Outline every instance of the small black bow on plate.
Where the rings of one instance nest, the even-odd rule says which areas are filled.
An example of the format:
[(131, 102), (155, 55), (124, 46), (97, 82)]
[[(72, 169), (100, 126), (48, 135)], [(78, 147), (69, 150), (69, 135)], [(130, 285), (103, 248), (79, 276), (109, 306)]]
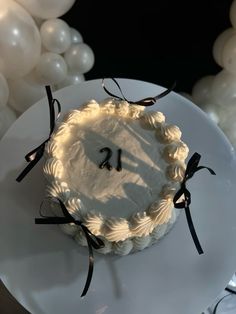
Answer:
[(81, 297), (85, 296), (89, 288), (92, 278), (94, 266), (94, 262), (93, 249), (99, 249), (104, 247), (104, 242), (93, 234), (90, 231), (81, 221), (74, 218), (68, 211), (66, 207), (63, 202), (59, 199), (55, 199), (59, 202), (61, 210), (64, 215), (63, 217), (52, 216), (52, 217), (43, 216), (42, 218), (36, 218), (35, 220), (35, 224), (64, 224), (73, 223), (76, 225), (80, 226), (86, 238), (88, 247), (89, 255), (89, 265), (87, 277), (86, 281)]
[[(28, 153), (25, 157), (26, 161), (29, 163), (16, 179), (17, 182), (19, 182), (23, 180), (23, 179), (31, 170), (38, 162), (42, 157), (44, 153), (46, 143), (48, 142), (55, 127), (55, 123), (59, 116), (61, 111), (61, 106), (58, 100), (57, 99), (53, 99), (51, 90), (50, 86), (45, 86), (48, 100), (49, 107), (50, 121), (50, 132), (49, 136), (44, 142), (34, 149)], [(55, 110), (54, 106), (56, 103), (58, 111), (57, 117), (55, 117)]]
[[(203, 250), (201, 246), (194, 227), (190, 212), (190, 208), (189, 207), (191, 203), (191, 195), (189, 191), (186, 187), (186, 182), (198, 171), (202, 169), (206, 169), (213, 175), (215, 175), (215, 173), (211, 168), (203, 166), (198, 166), (201, 157), (200, 154), (199, 154), (195, 152), (191, 158), (190, 159), (187, 165), (184, 178), (181, 184), (180, 188), (175, 195), (173, 199), (173, 201), (175, 208), (184, 208), (185, 210), (187, 220), (190, 231), (191, 234), (194, 242), (199, 254), (203, 254)], [(178, 203), (179, 199), (183, 196), (184, 196), (184, 200), (179, 202)]]
[(122, 96), (122, 97), (115, 95), (108, 90), (105, 86), (104, 78), (102, 81), (102, 86), (106, 93), (111, 96), (115, 98), (120, 100), (124, 100), (131, 104), (134, 104), (142, 106), (151, 106), (155, 104), (158, 99), (162, 98), (168, 94), (175, 88), (176, 84), (175, 82), (172, 87), (159, 94), (158, 95), (153, 97), (149, 97), (136, 101), (131, 101), (127, 100), (123, 93), (121, 88), (117, 81), (113, 78), (110, 79), (117, 85), (117, 86)]

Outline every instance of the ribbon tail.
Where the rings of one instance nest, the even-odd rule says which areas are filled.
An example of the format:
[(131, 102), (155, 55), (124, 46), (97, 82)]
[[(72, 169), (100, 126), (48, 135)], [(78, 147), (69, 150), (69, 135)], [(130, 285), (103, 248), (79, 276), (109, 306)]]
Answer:
[(90, 286), (93, 274), (94, 265), (93, 246), (96, 248), (98, 248), (100, 243), (100, 247), (102, 242), (101, 240), (101, 244), (98, 240), (98, 246), (97, 243), (92, 239), (94, 238), (90, 237), (90, 233), (92, 235), (86, 226), (84, 226), (81, 222), (77, 223), (76, 223), (75, 219), (71, 216), (63, 202), (59, 199), (57, 199), (59, 202), (64, 215), (67, 220), (70, 220), (75, 223), (81, 227), (84, 234), (86, 238), (89, 254), (89, 264), (86, 282), (82, 293), (80, 297), (84, 297), (87, 293)]
[(23, 179), (32, 169), (38, 162), (41, 158), (43, 154), (43, 149), (39, 151), (36, 154), (35, 159), (31, 160), (30, 162), (24, 169), (16, 179), (17, 182), (21, 182)]
[(31, 170), (36, 164), (38, 162), (35, 160), (34, 159), (31, 163), (30, 161), (30, 165), (29, 163), (16, 179), (17, 182), (21, 182), (24, 178)]
[(23, 179), (37, 163), (41, 158), (43, 155), (45, 147), (45, 144), (48, 142), (53, 131), (55, 126), (55, 112), (54, 103), (56, 103), (58, 108), (58, 114), (57, 118), (59, 117), (61, 108), (59, 101), (57, 99), (53, 99), (51, 90), (50, 86), (46, 86), (46, 91), (49, 105), (50, 123), (50, 134), (47, 140), (46, 140), (40, 145), (36, 148), (34, 149), (25, 156), (26, 161), (30, 163), (27, 166), (20, 174), (16, 179), (17, 182), (19, 182), (23, 180)]
[[(102, 86), (105, 91), (108, 95), (118, 99), (121, 100), (123, 99), (121, 98), (119, 97), (109, 91), (106, 87), (104, 81), (105, 79), (103, 78), (102, 82)], [(110, 79), (115, 83), (119, 90), (124, 100), (128, 101), (127, 100), (123, 94), (123, 93), (117, 81), (113, 78)]]
[(164, 92), (161, 93), (155, 97), (154, 96), (155, 100), (157, 100), (164, 97), (169, 94), (169, 93), (173, 91), (173, 90), (176, 86), (176, 82), (174, 82), (172, 86), (164, 91)]
[(65, 217), (46, 217), (48, 216), (41, 218), (35, 218), (35, 224), (67, 224), (72, 222), (74, 221), (69, 220)]
[(82, 293), (81, 296), (82, 297), (84, 297), (86, 295), (91, 283), (93, 273), (94, 265), (94, 259), (92, 246), (90, 242), (90, 238), (86, 231), (82, 228), (83, 231), (86, 237), (89, 253), (89, 266), (87, 276), (86, 282)]
[(210, 173), (212, 175), (216, 175), (216, 174), (213, 169), (210, 168), (205, 166), (201, 166), (197, 167), (196, 171), (194, 172), (196, 172), (202, 169), (207, 169)]
[(193, 239), (195, 245), (199, 254), (200, 255), (204, 253), (198, 238), (196, 233), (192, 219), (190, 212), (189, 206), (188, 206), (186, 207), (185, 208), (185, 212), (189, 228), (191, 235)]

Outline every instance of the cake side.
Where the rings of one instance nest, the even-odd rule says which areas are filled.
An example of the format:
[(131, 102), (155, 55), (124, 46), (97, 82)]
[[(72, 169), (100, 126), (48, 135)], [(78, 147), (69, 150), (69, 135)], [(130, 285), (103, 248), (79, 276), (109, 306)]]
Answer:
[[(185, 170), (185, 160), (188, 155), (188, 147), (181, 139), (181, 130), (176, 126), (165, 123), (165, 118), (162, 113), (153, 111), (145, 112), (143, 107), (129, 104), (125, 101), (119, 101), (112, 99), (107, 99), (99, 104), (93, 100), (78, 109), (71, 111), (58, 126), (47, 145), (47, 153), (44, 173), (48, 181), (47, 192), (49, 196), (60, 198), (65, 204), (71, 214), (81, 220), (93, 234), (102, 238), (106, 244), (102, 253), (114, 252), (123, 255), (135, 250), (140, 250), (150, 245), (165, 234), (166, 230), (173, 224), (176, 218), (176, 210), (173, 205), (173, 197), (183, 178)], [(117, 163), (117, 151), (122, 148), (122, 171), (103, 169), (99, 168), (102, 158), (98, 150), (108, 145), (114, 153), (109, 162), (115, 167)], [(72, 225), (65, 225), (63, 230), (75, 238), (83, 246), (84, 240), (79, 227)]]

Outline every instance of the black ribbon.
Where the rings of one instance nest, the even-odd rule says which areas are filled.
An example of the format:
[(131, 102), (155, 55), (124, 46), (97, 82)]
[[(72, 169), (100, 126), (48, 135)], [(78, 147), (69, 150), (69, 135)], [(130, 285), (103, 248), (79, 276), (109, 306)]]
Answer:
[(66, 207), (63, 202), (59, 199), (58, 200), (62, 211), (64, 215), (64, 217), (51, 217), (43, 216), (43, 218), (36, 218), (35, 220), (35, 224), (64, 224), (73, 223), (76, 225), (80, 226), (86, 238), (88, 247), (89, 255), (89, 265), (87, 277), (86, 281), (81, 297), (85, 296), (89, 288), (93, 274), (94, 264), (93, 248), (98, 249), (103, 248), (104, 246), (104, 242), (93, 234), (90, 231), (81, 221), (74, 218), (68, 211)]
[(151, 106), (155, 104), (158, 99), (162, 98), (168, 94), (175, 88), (176, 84), (175, 82), (173, 85), (173, 86), (167, 89), (163, 92), (153, 97), (149, 97), (136, 101), (131, 101), (127, 100), (123, 93), (121, 88), (117, 81), (113, 78), (110, 79), (115, 83), (119, 90), (122, 96), (123, 97), (120, 97), (110, 92), (105, 86), (104, 79), (102, 81), (102, 86), (106, 93), (111, 96), (115, 98), (120, 100), (124, 100), (131, 104), (134, 104), (142, 106)]
[[(56, 120), (57, 120), (60, 114), (61, 110), (61, 106), (58, 100), (57, 99), (53, 99), (51, 90), (50, 86), (45, 86), (48, 100), (49, 107), (50, 121), (50, 132), (49, 136), (44, 142), (34, 149), (28, 153), (25, 157), (26, 161), (29, 163), (16, 179), (17, 182), (19, 182), (23, 180), (23, 179), (31, 170), (38, 162), (42, 157), (44, 153), (46, 143), (48, 142), (54, 129)], [(55, 117), (55, 104), (57, 105), (58, 113), (57, 117)]]
[[(203, 250), (201, 246), (195, 230), (193, 222), (191, 216), (189, 207), (191, 203), (191, 195), (189, 191), (186, 187), (186, 182), (198, 171), (202, 169), (206, 169), (213, 175), (215, 175), (215, 173), (211, 168), (203, 166), (198, 166), (201, 157), (200, 154), (199, 154), (195, 152), (191, 158), (190, 159), (187, 165), (184, 178), (181, 184), (180, 188), (175, 195), (173, 199), (173, 201), (175, 208), (184, 208), (185, 210), (187, 220), (190, 231), (191, 234), (194, 242), (199, 254), (203, 254)], [(183, 196), (184, 196), (184, 200), (180, 202), (177, 201)]]

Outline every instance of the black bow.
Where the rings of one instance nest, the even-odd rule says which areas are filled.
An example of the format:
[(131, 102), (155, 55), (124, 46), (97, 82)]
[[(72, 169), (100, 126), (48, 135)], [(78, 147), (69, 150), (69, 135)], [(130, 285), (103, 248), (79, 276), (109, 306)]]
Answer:
[[(189, 191), (186, 187), (186, 182), (198, 171), (205, 168), (206, 169), (213, 175), (215, 175), (215, 173), (211, 168), (203, 166), (198, 166), (201, 157), (200, 154), (199, 154), (195, 152), (191, 158), (190, 159), (187, 165), (184, 178), (181, 184), (180, 188), (175, 195), (173, 199), (173, 201), (175, 208), (184, 208), (185, 210), (187, 220), (190, 231), (191, 234), (194, 242), (199, 254), (203, 254), (203, 250), (198, 239), (193, 223), (190, 212), (190, 208), (189, 207), (191, 203), (191, 195)], [(177, 201), (183, 196), (184, 196), (184, 200), (180, 202)]]
[(89, 255), (89, 265), (87, 277), (86, 281), (81, 297), (85, 296), (89, 288), (93, 274), (94, 264), (93, 248), (98, 249), (103, 248), (104, 246), (104, 242), (99, 238), (92, 234), (88, 228), (81, 221), (74, 218), (68, 211), (66, 207), (63, 202), (59, 199), (58, 200), (62, 211), (64, 215), (64, 217), (51, 217), (43, 216), (43, 218), (36, 218), (35, 220), (35, 224), (64, 224), (73, 223), (76, 225), (80, 226), (86, 238), (88, 247)]
[[(17, 182), (19, 182), (23, 180), (23, 179), (31, 170), (38, 162), (42, 157), (44, 153), (46, 143), (48, 142), (54, 129), (56, 120), (57, 120), (60, 114), (61, 110), (61, 106), (58, 100), (57, 99), (53, 99), (51, 90), (50, 86), (45, 86), (48, 99), (50, 118), (50, 132), (49, 136), (44, 142), (34, 149), (28, 153), (25, 157), (26, 161), (29, 163), (16, 179)], [(57, 106), (58, 112), (57, 118), (55, 118), (55, 110), (54, 106), (56, 102)]]
[(121, 88), (117, 81), (113, 78), (110, 79), (117, 85), (117, 86), (122, 96), (122, 97), (115, 95), (109, 91), (108, 90), (105, 86), (104, 79), (102, 81), (102, 86), (106, 93), (111, 96), (115, 98), (120, 100), (124, 100), (131, 104), (134, 104), (142, 106), (151, 106), (155, 104), (157, 100), (165, 96), (171, 92), (174, 88), (176, 85), (176, 83), (174, 83), (172, 87), (168, 89), (154, 97), (149, 97), (136, 101), (131, 101), (127, 100), (123, 93)]

